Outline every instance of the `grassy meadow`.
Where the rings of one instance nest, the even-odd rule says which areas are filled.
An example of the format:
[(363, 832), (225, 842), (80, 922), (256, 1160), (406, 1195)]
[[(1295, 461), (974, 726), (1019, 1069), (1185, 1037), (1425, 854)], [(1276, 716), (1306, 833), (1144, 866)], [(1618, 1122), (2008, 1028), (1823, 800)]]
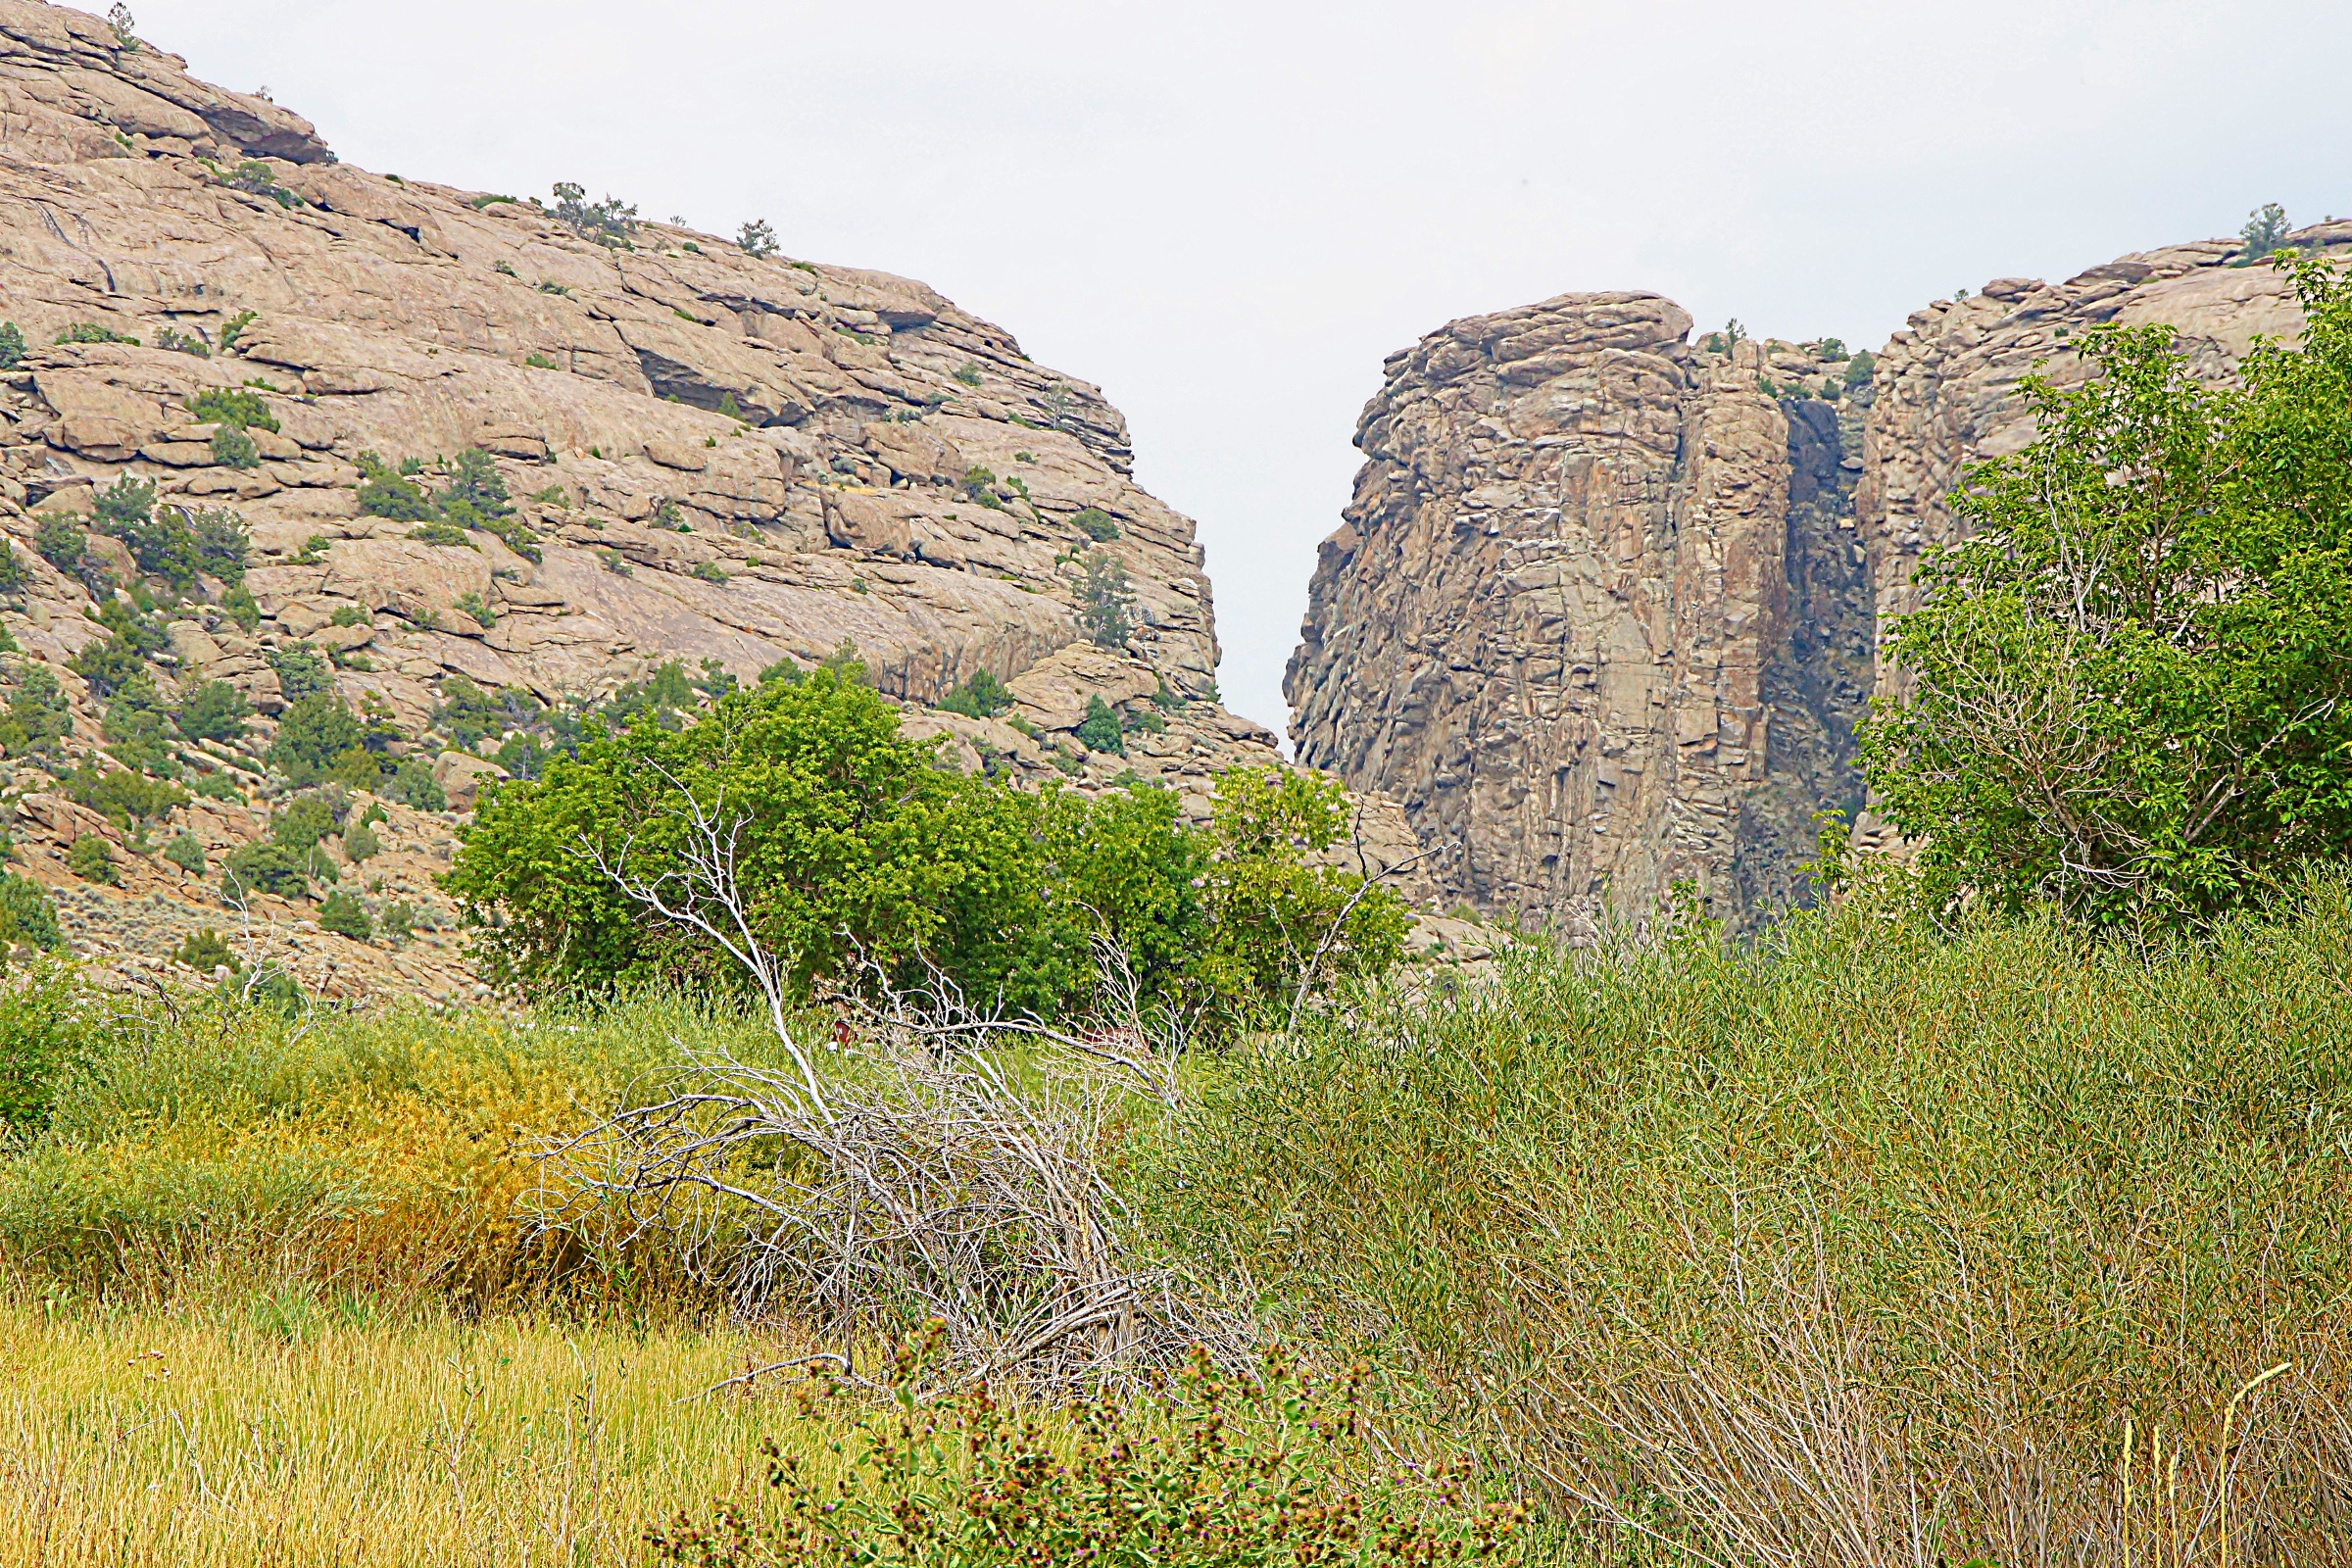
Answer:
[[(2153, 951), (2033, 921), (1943, 932), (1864, 894), (1741, 950), (1700, 934), (1594, 954), (1521, 947), (1489, 984), (1441, 998), (1398, 991), (1185, 1063), (1180, 1109), (1102, 1123), (1134, 1245), (1313, 1368), (1367, 1367), (1380, 1451), (1403, 1465), (1453, 1452), (1476, 1462), (1482, 1496), (1523, 1501), (1540, 1525), (1506, 1548), (1593, 1564), (2247, 1564), (2352, 1560), (2348, 1287), (2352, 1257), (2352, 890), (2324, 881), (2273, 915)], [(619, 1260), (527, 1241), (544, 1175), (529, 1152), (645, 1093), (684, 1052), (774, 1053), (758, 1020), (660, 998), (575, 1014), (280, 1015), (93, 999), (87, 1037), (58, 1076), (46, 1122), (0, 1153), (0, 1473), (23, 1505), (0, 1516), (0, 1562), (645, 1563), (647, 1527), (761, 1487), (767, 1437), (828, 1475), (838, 1429), (773, 1389), (690, 1397), (813, 1332), (793, 1310), (747, 1325), (651, 1245)]]

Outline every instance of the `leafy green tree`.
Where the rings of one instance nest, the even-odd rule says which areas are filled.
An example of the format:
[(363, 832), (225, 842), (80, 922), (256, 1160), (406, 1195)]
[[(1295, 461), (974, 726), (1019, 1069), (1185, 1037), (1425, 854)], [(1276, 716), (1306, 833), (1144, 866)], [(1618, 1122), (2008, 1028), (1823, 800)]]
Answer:
[(73, 732), (70, 703), (53, 671), (41, 663), (27, 663), (17, 672), (15, 690), (10, 694), (5, 718), (0, 718), (0, 752), (15, 755), (47, 750)]
[(98, 1027), (70, 966), (49, 959), (36, 966), (28, 983), (0, 988), (0, 1121), (19, 1131), (33, 1131), (47, 1122), (59, 1078), (96, 1048)]
[[(660, 977), (724, 985), (738, 983), (725, 956), (624, 896), (605, 867), (651, 879), (677, 871), (693, 840), (685, 802), (733, 826), (737, 876), (753, 925), (798, 985), (864, 978), (860, 957), (901, 983), (921, 983), (934, 967), (975, 1001), (1047, 1016), (1090, 1004), (1099, 981), (1099, 941), (1124, 953), (1148, 1006), (1207, 1018), (1212, 1032), (1284, 1007), (1393, 964), (1401, 941), (1401, 910), (1394, 897), (1315, 861), (1346, 825), (1329, 781), (1243, 789), (1209, 834), (1185, 824), (1173, 793), (1143, 785), (1090, 799), (1059, 788), (1034, 792), (947, 770), (930, 748), (901, 736), (896, 709), (863, 685), (826, 668), (725, 695), (687, 725), (668, 730), (646, 709), (623, 730), (594, 730), (575, 758), (552, 757), (542, 779), (502, 784), (482, 804), (445, 881), (507, 979), (530, 991), (591, 990)], [(1216, 930), (1220, 917), (1262, 927), (1257, 933)]]
[(2250, 903), (2308, 863), (2352, 855), (2352, 289), (2345, 274), (2308, 258), (2290, 268), (2307, 318), (2300, 349), (2258, 343), (2242, 365), (2242, 389), (2200, 383), (2164, 327), (2097, 330), (2081, 345), (2095, 377), (2072, 392), (2034, 378), (2024, 389), (2040, 434), (2027, 448), (1978, 466), (1953, 504), (1975, 536), (1923, 562), (1924, 606), (1895, 625), (1888, 649), (1910, 686), (1907, 700), (1881, 706), (1863, 730), (1863, 756), (1883, 809), (1904, 833), (1925, 842), (1918, 863), (1929, 890), (1946, 903), (1970, 895), (2006, 909), (2047, 900), (2101, 926), (2195, 921)]
[(1201, 952), (1194, 964), (1223, 1016), (1246, 1026), (1283, 1027), (1300, 1003), (1384, 974), (1401, 958), (1410, 915), (1397, 894), (1336, 862), (1334, 853), (1350, 835), (1349, 807), (1343, 786), (1325, 775), (1276, 767), (1231, 770), (1219, 778), (1212, 817), (1213, 848), (1201, 894), (1205, 917)]

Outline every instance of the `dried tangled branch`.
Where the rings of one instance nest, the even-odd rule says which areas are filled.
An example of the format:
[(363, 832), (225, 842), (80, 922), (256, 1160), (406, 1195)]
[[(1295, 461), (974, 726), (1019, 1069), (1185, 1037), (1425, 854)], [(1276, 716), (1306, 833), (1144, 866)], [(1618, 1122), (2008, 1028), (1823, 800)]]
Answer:
[(735, 871), (743, 821), (680, 789), (688, 846), (657, 872), (590, 843), (582, 851), (631, 900), (718, 943), (760, 986), (784, 1060), (774, 1067), (726, 1055), (690, 1057), (665, 1077), (661, 1093), (545, 1150), (537, 1227), (612, 1256), (658, 1239), (695, 1278), (722, 1290), (745, 1315), (813, 1310), (854, 1357), (857, 1341), (926, 1316), (944, 1324), (949, 1375), (1090, 1385), (1126, 1370), (1173, 1363), (1195, 1343), (1246, 1353), (1246, 1332), (1206, 1311), (1168, 1268), (1139, 1261), (1127, 1238), (1128, 1214), (1102, 1168), (1119, 1127), (1140, 1107), (1174, 1108), (1182, 1030), (1145, 1017), (1127, 966), (1106, 954), (1103, 1009), (1115, 1026), (1075, 1032), (971, 1005), (944, 975), (909, 993), (869, 962), (870, 998), (842, 996), (835, 1040), (813, 1048), (795, 1039), (783, 986), (787, 967), (761, 945)]

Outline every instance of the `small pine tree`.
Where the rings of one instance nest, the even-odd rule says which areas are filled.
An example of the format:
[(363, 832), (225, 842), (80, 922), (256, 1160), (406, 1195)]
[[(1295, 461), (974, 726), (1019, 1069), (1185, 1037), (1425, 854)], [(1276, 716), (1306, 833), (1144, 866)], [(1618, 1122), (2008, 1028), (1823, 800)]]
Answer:
[(744, 223), (739, 231), (738, 244), (745, 253), (756, 259), (769, 259), (776, 255), (779, 247), (776, 234), (769, 222), (764, 220), (753, 220)]
[(1124, 755), (1124, 731), (1118, 716), (1100, 694), (1090, 697), (1085, 715), (1075, 732), (1076, 737), (1089, 751), (1114, 755)]
[(194, 875), (202, 876), (207, 868), (207, 858), (201, 843), (189, 832), (183, 829), (167, 846), (164, 852), (165, 858)]
[(1130, 614), (1134, 602), (1133, 590), (1121, 562), (1099, 550), (1086, 557), (1084, 574), (1078, 587), (1076, 618), (1080, 627), (1097, 646), (1110, 650), (1123, 649), (1134, 635), (1135, 626)]
[(0, 322), (0, 370), (14, 369), (22, 360), (25, 352), (25, 343), (22, 332), (13, 320)]
[(233, 971), (238, 967), (226, 941), (218, 931), (208, 927), (186, 937), (173, 954), (174, 960), (202, 974), (209, 975), (223, 967)]
[(110, 886), (119, 884), (120, 874), (108, 843), (97, 835), (85, 834), (75, 839), (69, 852), (67, 859), (69, 871), (83, 880)]
[(347, 892), (339, 890), (330, 894), (319, 905), (317, 916), (318, 923), (322, 929), (361, 943), (370, 943), (373, 934), (372, 921), (361, 901)]

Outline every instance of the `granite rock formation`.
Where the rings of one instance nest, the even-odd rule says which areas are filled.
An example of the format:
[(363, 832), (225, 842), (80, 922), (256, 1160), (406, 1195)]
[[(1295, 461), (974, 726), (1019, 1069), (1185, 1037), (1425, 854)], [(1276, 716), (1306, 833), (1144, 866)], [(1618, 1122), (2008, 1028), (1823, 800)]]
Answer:
[[(1279, 761), (1272, 735), (1216, 706), (1214, 612), (1192, 523), (1133, 483), (1125, 422), (1093, 386), (1031, 363), (1014, 339), (913, 280), (767, 254), (662, 223), (608, 234), (560, 206), (370, 173), (338, 162), (311, 124), (276, 104), (195, 81), (180, 61), (78, 12), (26, 0), (0, 0), (0, 301), (27, 347), (0, 378), (0, 535), (25, 580), (0, 613), (27, 664), (48, 665), (72, 701), (74, 732), (58, 753), (1, 763), (22, 870), (63, 885), (65, 846), (86, 833), (112, 845), (141, 918), (89, 925), (84, 952), (158, 966), (179, 931), (223, 919), (207, 878), (153, 857), (141, 835), (59, 798), (53, 774), (103, 749), (102, 706), (67, 664), (102, 633), (89, 577), (57, 570), (36, 548), (43, 522), (89, 514), (96, 493), (125, 473), (152, 478), (165, 509), (233, 508), (252, 539), (242, 618), (215, 581), (176, 610), (156, 668), (167, 688), (225, 679), (259, 711), (244, 742), (188, 745), (180, 766), (229, 778), (245, 805), (195, 804), (149, 828), (193, 831), (214, 856), (262, 830), (273, 789), (256, 760), (284, 703), (279, 670), (297, 646), (330, 659), (344, 698), (380, 710), (421, 747), (453, 674), (555, 704), (596, 699), (665, 662), (749, 682), (782, 661), (804, 665), (853, 646), (878, 686), (966, 763), (1096, 786), (1129, 772), (1172, 782), (1198, 806), (1220, 768)], [(360, 508), (361, 455), (433, 463), (468, 448), (491, 453), (527, 535), (431, 536)], [(315, 982), (340, 995), (382, 984), (445, 995), (461, 984), (454, 946), (419, 979), (381, 954), (309, 928), (307, 908), (266, 901), (262, 915), (320, 948)], [(417, 859), (369, 898), (405, 891), (429, 921), (447, 913), (422, 871), (446, 855), (456, 816), (398, 812), (387, 828)], [(1115, 651), (1088, 643), (1075, 616), (1087, 562), (1107, 556), (1124, 569), (1134, 635)], [(276, 426), (249, 430), (250, 453), (190, 408), (207, 391), (258, 391)], [(1090, 755), (1072, 738), (1094, 693), (1139, 722), (1123, 756)], [(1000, 721), (931, 710), (981, 670), (1008, 682), (1019, 706)], [(451, 748), (433, 769), (461, 809), (497, 763)], [(113, 594), (139, 575), (117, 539), (94, 537)], [(1370, 837), (1409, 844), (1399, 817), (1371, 808)]]
[[(1956, 536), (1945, 499), (1970, 463), (2029, 439), (2017, 383), (2037, 368), (2061, 383), (2082, 373), (2071, 345), (2099, 321), (2172, 323), (2203, 372), (2226, 376), (2256, 335), (2290, 338), (2300, 322), (2286, 278), (2223, 241), (2128, 256), (2055, 286), (2016, 277), (1919, 312), (1870, 365), (1831, 343), (1690, 339), (1690, 317), (1654, 294), (1595, 292), (1453, 322), (1392, 359), (1356, 432), (1365, 459), (1342, 527), (1323, 544), (1287, 686), (1299, 760), (1398, 799), (1432, 858), (1442, 897), (1579, 934), (1607, 918), (1647, 920), (1686, 883), (1718, 917), (1750, 926), (1803, 894), (1816, 811), (1838, 808), (1878, 839), (1854, 763), (1853, 725), (1899, 677), (1878, 659), (1880, 630), (1916, 601), (1910, 582), (1921, 551)], [(2352, 224), (2328, 224), (2291, 237), (2307, 249), (2352, 244)]]

